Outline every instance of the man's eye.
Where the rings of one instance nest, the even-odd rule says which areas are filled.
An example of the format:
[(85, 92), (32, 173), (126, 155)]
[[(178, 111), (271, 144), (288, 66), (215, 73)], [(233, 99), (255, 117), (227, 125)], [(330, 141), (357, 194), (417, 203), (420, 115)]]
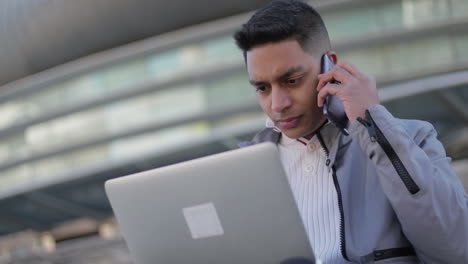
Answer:
[(290, 84), (295, 85), (293, 84), (298, 84), (302, 78), (297, 78), (295, 79), (291, 79), (287, 80), (287, 83)]
[(256, 89), (257, 92), (265, 92), (266, 91), (266, 87), (264, 86), (257, 86)]

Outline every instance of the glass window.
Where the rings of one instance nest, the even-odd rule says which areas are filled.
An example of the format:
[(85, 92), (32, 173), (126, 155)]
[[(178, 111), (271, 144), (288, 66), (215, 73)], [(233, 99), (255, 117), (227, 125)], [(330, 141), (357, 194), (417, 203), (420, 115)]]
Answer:
[(388, 66), (383, 56), (381, 48), (373, 48), (371, 49), (364, 49), (345, 52), (339, 54), (339, 60), (345, 59), (356, 65), (363, 72), (371, 76), (376, 77), (382, 76), (388, 72)]
[(376, 11), (378, 14), (379, 20), (382, 26), (382, 30), (388, 30), (392, 31), (403, 28), (403, 20), (402, 5), (401, 1), (387, 1), (380, 6)]
[(163, 123), (188, 116), (198, 114), (211, 108), (215, 108), (255, 100), (255, 92), (248, 84), (246, 75), (242, 73), (233, 76), (200, 83), (182, 86), (143, 95), (87, 111), (77, 113), (28, 127), (23, 134), (14, 136), (19, 140), (13, 148), (15, 142), (12, 137), (0, 139), (0, 155), (4, 154), (5, 160), (13, 160), (36, 153), (51, 151), (55, 149), (77, 144), (99, 137), (104, 137), (143, 126), (147, 124)]
[[(202, 112), (205, 107), (204, 95), (203, 88), (198, 85), (192, 85), (154, 93), (141, 96), (88, 111), (77, 113), (26, 128), (25, 137), (18, 148), (10, 148), (9, 159), (17, 159), (19, 155), (23, 156), (41, 152), (45, 152), (70, 145), (73, 145), (100, 137), (110, 136), (117, 133), (140, 127), (149, 123), (162, 123), (189, 115)], [(9, 140), (7, 144), (9, 147), (12, 143)], [(0, 142), (5, 142), (2, 138)]]
[(407, 27), (411, 27), (419, 25), (423, 25), (427, 23), (433, 23), (436, 21), (440, 21), (445, 20), (451, 16), (450, 3), (446, 0), (402, 0), (403, 23)]
[(178, 54), (177, 50), (172, 50), (160, 54), (156, 54), (149, 57), (147, 61), (147, 65), (149, 74), (150, 74), (156, 78), (162, 78), (169, 77), (177, 72), (173, 69), (178, 69), (179, 65), (178, 58)]
[(0, 164), (3, 164), (8, 161), (12, 159), (18, 159), (16, 158), (26, 157), (32, 151), (28, 147), (26, 139), (23, 133), (15, 133), (14, 135), (1, 139), (0, 144), (0, 160), (1, 160)]
[(439, 135), (446, 135), (461, 128), (463, 125), (458, 116), (452, 113), (450, 108), (445, 100), (442, 100), (438, 91), (416, 95), (385, 103), (385, 106), (396, 116), (403, 118), (425, 120), (431, 122), (435, 127)]
[(44, 90), (36, 94), (29, 96), (29, 98), (24, 100), (37, 104), (38, 110), (33, 116), (37, 116), (45, 112), (59, 109), (65, 105), (71, 105), (83, 102), (91, 98), (105, 95), (105, 91), (101, 89), (100, 85), (94, 77), (94, 74), (89, 74), (84, 76), (78, 77), (55, 84)]
[(466, 103), (467, 101), (468, 103), (468, 84), (466, 84), (459, 87), (450, 90), (460, 99), (460, 100)]
[(28, 183), (31, 183), (31, 178), (33, 178), (34, 174), (34, 172), (29, 165), (22, 165), (4, 171), (0, 171), (0, 191), (4, 191), (13, 189), (15, 186), (24, 185)]
[(255, 100), (255, 89), (249, 84), (247, 74), (245, 73), (238, 73), (233, 76), (218, 80), (215, 80), (207, 83), (207, 91), (206, 89), (207, 101), (210, 108), (215, 108), (224, 106), (229, 105), (233, 105), (246, 102)]
[(21, 121), (26, 119), (25, 116), (27, 115), (24, 104), (21, 101), (17, 100), (13, 100), (0, 105), (0, 116), (3, 118), (0, 118), (0, 128), (4, 128), (13, 124), (16, 122), (21, 122)]
[[(100, 71), (99, 74), (94, 74), (94, 78), (96, 78), (98, 82), (98, 87), (103, 90), (107, 93), (112, 93), (113, 91), (120, 90), (124, 88), (128, 88), (129, 85), (133, 85), (149, 78), (144, 59), (139, 59), (122, 63), (124, 64), (116, 65), (111, 67)], [(78, 92), (75, 88), (74, 93)]]
[(392, 31), (404, 28), (409, 28), (435, 23), (438, 21), (447, 21), (453, 16), (466, 16), (468, 13), (467, 2), (464, 0), (454, 0), (454, 4), (447, 0), (402, 0), (400, 1), (393, 1), (381, 2), (360, 7), (337, 10), (335, 9), (324, 12), (323, 17), (329, 31), (332, 41), (340, 40), (350, 38), (357, 38), (360, 36), (380, 34), (383, 30), (388, 30)]
[[(233, 148), (238, 148), (238, 141), (231, 139), (231, 135), (236, 138), (244, 136), (245, 135), (239, 135), (236, 133), (249, 133), (254, 134), (256, 133), (265, 127), (266, 116), (263, 111), (259, 110), (259, 112), (255, 112), (243, 113), (239, 114), (220, 120), (212, 122), (212, 134), (225, 135), (230, 142)], [(252, 135), (248, 135), (247, 138), (242, 139), (239, 141), (249, 141), (252, 139)]]
[(30, 153), (49, 151), (61, 147), (78, 143), (86, 138), (93, 137), (97, 137), (102, 135), (107, 131), (105, 115), (100, 111), (89, 111), (75, 114), (29, 127), (25, 131), (26, 143)]
[(377, 33), (379, 29), (379, 24), (376, 12), (373, 7), (359, 7), (359, 8), (339, 10), (330, 11), (323, 14), (323, 18), (330, 35), (331, 40), (334, 41), (347, 38), (352, 38), (370, 33)]
[(203, 58), (210, 61), (214, 64), (218, 63), (222, 63), (243, 62), (243, 56), (241, 51), (235, 44), (233, 37), (232, 38), (231, 34), (219, 38), (207, 41), (202, 44), (203, 46), (205, 58)]
[(203, 87), (198, 84), (193, 84), (159, 92), (140, 96), (130, 100), (115, 104), (105, 108), (106, 119), (107, 119), (110, 133), (116, 133), (141, 126), (150, 123), (158, 123), (162, 124), (166, 122), (194, 114), (201, 113), (205, 108), (206, 103), (204, 97)]
[(81, 150), (33, 162), (8, 169), (0, 172), (0, 191), (10, 189), (14, 186), (29, 184), (34, 184), (42, 180), (49, 179), (62, 175), (67, 171), (92, 165), (105, 160), (109, 155), (108, 145), (98, 145)]
[(0, 128), (9, 126), (16, 122), (23, 122), (52, 111), (57, 111), (64, 107), (80, 104), (139, 84), (148, 79), (154, 80), (176, 76), (187, 71), (199, 70), (204, 67), (211, 67), (223, 63), (242, 62), (242, 55), (235, 45), (230, 34), (201, 42), (187, 45), (144, 57), (118, 63), (112, 66), (81, 75), (52, 85), (36, 93), (31, 94), (0, 105), (0, 114), (3, 118), (0, 122)]
[(467, 18), (468, 14), (468, 1), (464, 0), (450, 0), (451, 5), (452, 9), (451, 11), (454, 17), (456, 17)]
[(103, 144), (72, 152), (42, 160), (31, 163), (31, 165), (34, 170), (34, 177), (31, 178), (35, 181), (46, 179), (50, 179), (52, 177), (56, 177), (68, 171), (79, 168), (83, 168), (103, 161), (107, 159), (109, 155), (109, 147), (107, 144)]
[(0, 122), (0, 128), (7, 127), (15, 123), (24, 122), (33, 118), (37, 118), (41, 115), (49, 112), (56, 111), (63, 107), (82, 103), (91, 98), (105, 95), (105, 89), (102, 89), (102, 85), (91, 75), (82, 77), (75, 78), (53, 85), (46, 89), (35, 93), (0, 104), (0, 114), (4, 117)]
[(210, 131), (210, 127), (209, 123), (201, 121), (202, 122), (196, 122), (186, 125), (175, 127), (152, 133), (145, 134), (130, 138), (114, 141), (111, 146), (110, 158), (116, 160), (123, 158), (133, 157), (137, 154), (141, 156), (143, 154), (165, 153), (168, 151), (182, 147), (189, 142), (195, 143), (199, 137), (207, 136)]
[(121, 159), (135, 158), (139, 158), (150, 155), (162, 154), (168, 151), (183, 147), (189, 144), (195, 144), (208, 141), (213, 140), (213, 131), (217, 130), (223, 132), (216, 137), (225, 135), (228, 137), (233, 134), (233, 130), (251, 122), (259, 123), (260, 117), (263, 124), (264, 116), (262, 113), (245, 113), (240, 115), (236, 115), (232, 117), (226, 117), (229, 123), (221, 120), (214, 122), (198, 121), (183, 125), (114, 141), (110, 143), (98, 145), (33, 162), (8, 169), (0, 172), (0, 191), (9, 188), (13, 185), (29, 184), (43, 180), (63, 175), (64, 173), (93, 166), (106, 161), (117, 161)]
[(468, 62), (468, 34), (464, 35), (459, 35), (455, 37), (454, 38), (455, 47), (456, 57), (456, 61), (459, 62)]
[(417, 72), (423, 70), (438, 68), (453, 63), (454, 57), (451, 40), (445, 36), (415, 40), (407, 43), (400, 43), (388, 45), (383, 48), (385, 58), (388, 60), (391, 71), (394, 74), (406, 74), (410, 72)]
[(468, 38), (465, 36), (456, 36), (455, 41), (448, 36), (436, 36), (404, 42), (400, 42), (393, 44), (383, 45), (379, 47), (367, 49), (359, 49), (340, 53), (340, 58), (348, 60), (354, 63), (362, 69), (362, 71), (378, 78), (380, 77), (387, 78), (392, 75), (409, 75), (412, 73), (419, 73), (426, 70), (439, 70), (443, 67), (450, 65), (457, 61), (463, 60), (467, 61), (467, 56), (464, 51), (468, 48)]

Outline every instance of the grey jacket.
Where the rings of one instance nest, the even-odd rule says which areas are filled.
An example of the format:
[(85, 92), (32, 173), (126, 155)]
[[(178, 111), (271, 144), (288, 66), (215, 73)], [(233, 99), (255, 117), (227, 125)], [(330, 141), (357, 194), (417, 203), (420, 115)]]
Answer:
[[(341, 236), (341, 253), (345, 259), (358, 263), (452, 263), (468, 263), (468, 199), (460, 180), (452, 168), (443, 146), (437, 139), (435, 130), (430, 123), (422, 121), (396, 119), (382, 106), (375, 106), (366, 111), (366, 118), (350, 122), (349, 127), (350, 136), (344, 136), (331, 124), (326, 125), (316, 134), (328, 156), (327, 165), (333, 172), (333, 178), (338, 197), (341, 220), (340, 232)], [(281, 134), (267, 128), (256, 135), (250, 144), (269, 141), (278, 143)]]

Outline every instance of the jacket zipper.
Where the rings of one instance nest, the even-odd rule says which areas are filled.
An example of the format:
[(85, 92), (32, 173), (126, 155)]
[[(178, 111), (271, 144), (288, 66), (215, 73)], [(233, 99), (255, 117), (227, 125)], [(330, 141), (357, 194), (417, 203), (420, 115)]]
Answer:
[[(339, 211), (340, 213), (340, 224), (339, 228), (340, 232), (340, 247), (341, 253), (344, 259), (348, 261), (349, 261), (346, 251), (346, 244), (345, 229), (344, 214), (342, 198), (341, 190), (336, 173), (336, 171), (334, 166), (335, 165), (331, 166), (334, 185), (337, 193)], [(326, 166), (329, 167), (330, 164), (329, 151), (324, 142), (322, 137), (320, 133), (317, 133), (317, 137), (323, 149), (326, 154), (327, 158), (326, 162)]]
[(414, 195), (419, 192), (420, 188), (414, 181), (402, 162), (391, 145), (386, 138), (373, 119), (368, 110), (366, 110), (366, 119), (359, 117), (357, 120), (367, 128), (372, 142), (377, 142), (382, 148), (390, 160), (398, 174), (401, 179), (409, 192)]

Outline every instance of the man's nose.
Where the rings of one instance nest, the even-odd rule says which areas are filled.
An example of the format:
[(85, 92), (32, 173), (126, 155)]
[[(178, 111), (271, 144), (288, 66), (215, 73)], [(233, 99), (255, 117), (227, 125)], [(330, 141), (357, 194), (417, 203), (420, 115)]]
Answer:
[(271, 107), (274, 112), (282, 113), (280, 112), (282, 112), (286, 109), (291, 106), (292, 102), (288, 92), (284, 89), (280, 87), (273, 87), (272, 92), (272, 99), (271, 97), (272, 103)]

